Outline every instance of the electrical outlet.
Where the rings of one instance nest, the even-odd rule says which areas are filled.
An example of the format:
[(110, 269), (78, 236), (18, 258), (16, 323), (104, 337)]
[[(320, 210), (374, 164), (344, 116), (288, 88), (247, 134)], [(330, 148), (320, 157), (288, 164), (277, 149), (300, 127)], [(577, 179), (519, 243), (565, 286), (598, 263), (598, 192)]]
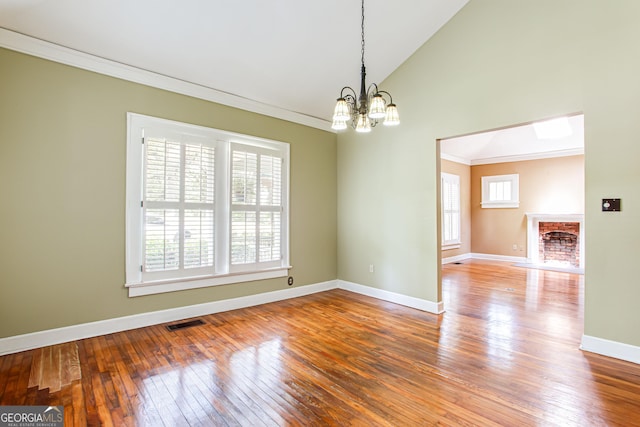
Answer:
[(370, 273), (374, 273), (374, 264), (370, 264), (369, 267), (369, 271)]
[(294, 278), (291, 276), (289, 276), (288, 279), (288, 285), (291, 286), (294, 284)]
[(518, 250), (518, 246), (517, 244), (513, 244), (512, 247), (513, 250), (516, 251)]

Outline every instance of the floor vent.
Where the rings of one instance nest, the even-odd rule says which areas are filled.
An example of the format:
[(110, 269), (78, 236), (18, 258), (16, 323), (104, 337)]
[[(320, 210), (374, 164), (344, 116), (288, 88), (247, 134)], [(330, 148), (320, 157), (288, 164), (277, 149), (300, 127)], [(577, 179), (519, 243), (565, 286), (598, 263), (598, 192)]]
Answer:
[(173, 331), (190, 327), (195, 326), (202, 325), (205, 323), (201, 320), (197, 319), (197, 320), (188, 321), (170, 325), (166, 326), (169, 331)]

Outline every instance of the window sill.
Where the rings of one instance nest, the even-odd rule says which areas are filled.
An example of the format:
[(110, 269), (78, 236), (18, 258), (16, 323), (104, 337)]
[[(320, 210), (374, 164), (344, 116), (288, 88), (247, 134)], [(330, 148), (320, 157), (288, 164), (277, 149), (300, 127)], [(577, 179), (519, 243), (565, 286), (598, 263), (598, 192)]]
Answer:
[(272, 269), (243, 273), (238, 273), (206, 277), (201, 277), (164, 281), (124, 284), (128, 290), (128, 297), (135, 297), (163, 293), (208, 287), (275, 278), (288, 276), (288, 270), (293, 267), (280, 267)]
[(517, 201), (515, 202), (482, 202), (481, 205), (482, 208), (519, 208), (519, 202)]
[(443, 244), (441, 248), (444, 252), (444, 250), (449, 250), (458, 249), (462, 246), (461, 245), (460, 243), (456, 243), (452, 244)]

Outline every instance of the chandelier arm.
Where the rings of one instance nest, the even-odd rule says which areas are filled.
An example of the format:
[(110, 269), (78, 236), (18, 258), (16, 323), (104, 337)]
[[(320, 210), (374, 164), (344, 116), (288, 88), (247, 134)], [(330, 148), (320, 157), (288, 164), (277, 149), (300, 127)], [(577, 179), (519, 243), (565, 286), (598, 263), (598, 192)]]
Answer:
[[(354, 89), (348, 86), (346, 86), (341, 90), (341, 94), (340, 97), (343, 98), (348, 99), (348, 97), (350, 97), (354, 99), (354, 100), (357, 99), (357, 95)], [(349, 94), (345, 95), (345, 90), (352, 92)]]
[[(367, 94), (369, 98), (370, 97), (379, 93), (381, 93), (380, 92), (376, 83), (371, 83), (368, 88), (367, 90)], [(372, 91), (372, 88), (374, 88), (374, 91)]]
[[(393, 102), (391, 95), (388, 92), (379, 90), (377, 84), (373, 83), (367, 87), (366, 83), (365, 52), (365, 21), (364, 0), (361, 0), (361, 60), (360, 91), (359, 95), (354, 89), (348, 86), (343, 87), (340, 98), (337, 101), (334, 114), (334, 122), (331, 127), (336, 130), (342, 130), (347, 127), (345, 121), (350, 120), (352, 127), (358, 132), (368, 132), (379, 123), (379, 119), (382, 117), (385, 100), (383, 94), (387, 96), (390, 101), (384, 109), (384, 124), (389, 126), (399, 124), (397, 109)], [(346, 119), (348, 115), (350, 118)]]
[[(377, 91), (378, 94), (385, 94), (389, 97), (390, 103), (393, 103), (393, 100), (391, 94), (389, 92), (381, 90)], [(377, 85), (376, 88), (377, 90)]]

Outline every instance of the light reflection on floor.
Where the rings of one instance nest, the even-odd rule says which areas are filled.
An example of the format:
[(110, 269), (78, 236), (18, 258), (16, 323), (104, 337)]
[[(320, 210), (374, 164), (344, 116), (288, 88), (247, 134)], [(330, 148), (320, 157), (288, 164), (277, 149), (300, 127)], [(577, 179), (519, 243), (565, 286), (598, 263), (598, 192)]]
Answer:
[[(442, 291), (445, 310), (440, 343), (443, 361), (456, 355), (452, 350), (464, 344), (465, 339), (479, 339), (485, 342), (485, 350), (488, 357), (487, 375), (508, 384), (511, 369), (522, 371), (522, 365), (535, 364), (537, 373), (542, 369), (543, 375), (533, 378), (513, 379), (528, 384), (527, 394), (535, 393), (535, 398), (547, 422), (553, 425), (575, 425), (571, 420), (576, 418), (575, 408), (584, 407), (593, 421), (605, 420), (604, 410), (605, 406), (597, 392), (599, 385), (589, 371), (587, 356), (579, 348), (583, 325), (584, 279), (582, 275), (532, 269), (508, 268), (491, 280), (483, 276), (484, 284), (476, 288), (471, 284), (467, 273), (461, 268), (443, 269)], [(548, 339), (567, 342), (565, 352), (549, 351), (543, 343)], [(459, 316), (465, 316), (473, 326), (462, 326)]]

